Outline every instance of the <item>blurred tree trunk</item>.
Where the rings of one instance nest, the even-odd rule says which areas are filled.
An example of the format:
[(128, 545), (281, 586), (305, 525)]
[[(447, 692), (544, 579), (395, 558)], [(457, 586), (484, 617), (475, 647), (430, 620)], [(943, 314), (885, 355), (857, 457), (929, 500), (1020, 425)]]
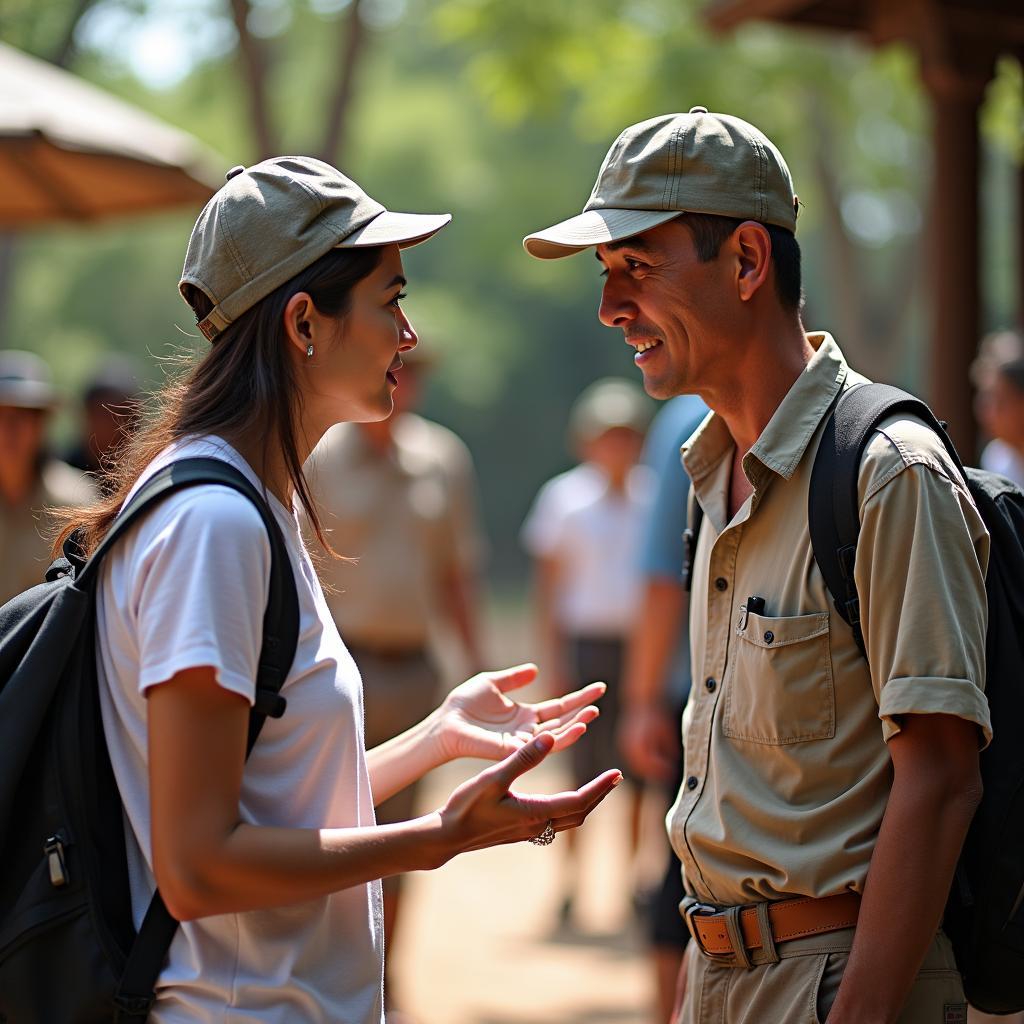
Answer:
[(74, 36), (80, 22), (89, 9), (95, 6), (96, 0), (75, 0), (70, 14), (65, 33), (52, 52), (49, 58), (50, 62), (62, 68), (68, 68), (76, 55), (76, 48)]
[(239, 40), (239, 59), (246, 87), (245, 91), (248, 103), (252, 128), (259, 160), (274, 155), (278, 152), (272, 125), (266, 83), (270, 62), (269, 53), (262, 41), (253, 36), (249, 28), (248, 21), (252, 6), (249, 0), (231, 0), (231, 10)]
[(902, 342), (908, 326), (909, 315), (920, 280), (920, 261), (914, 257), (913, 246), (907, 246), (905, 258), (899, 261), (900, 273), (889, 280), (884, 297), (868, 282), (861, 263), (864, 257), (848, 233), (842, 218), (842, 188), (833, 155), (838, 151), (832, 130), (832, 123), (819, 94), (813, 93), (808, 95), (808, 119), (817, 142), (814, 151), (817, 176), (825, 203), (822, 218), (828, 256), (827, 275), (841, 344), (853, 352), (863, 353), (866, 363), (862, 369), (881, 379), (891, 380), (898, 376), (899, 368), (894, 361), (905, 348)]
[(329, 109), (324, 141), (321, 151), (322, 158), (329, 163), (341, 163), (344, 159), (350, 113), (357, 70), (365, 49), (366, 32), (361, 13), (363, 0), (351, 0), (347, 17), (339, 20), (339, 49), (344, 55), (338, 73), (338, 80)]
[[(328, 106), (320, 150), (322, 159), (333, 163), (341, 160), (344, 152), (358, 69), (365, 54), (367, 38), (366, 27), (362, 17), (363, 0), (350, 0), (346, 15), (338, 20), (338, 48), (341, 58), (337, 65), (337, 78)], [(239, 37), (239, 61), (245, 80), (251, 125), (259, 159), (274, 155), (280, 150), (278, 137), (273, 125), (273, 115), (267, 83), (272, 63), (272, 52), (264, 42), (253, 35), (249, 27), (249, 16), (252, 10), (251, 0), (231, 0), (232, 17)]]

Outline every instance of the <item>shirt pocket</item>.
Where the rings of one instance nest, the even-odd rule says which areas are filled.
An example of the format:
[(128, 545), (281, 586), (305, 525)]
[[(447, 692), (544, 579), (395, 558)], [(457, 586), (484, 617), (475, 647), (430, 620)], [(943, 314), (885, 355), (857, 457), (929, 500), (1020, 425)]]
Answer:
[(724, 695), (723, 733), (733, 739), (776, 745), (831, 738), (835, 735), (835, 698), (830, 653), (828, 612), (785, 617), (748, 614), (742, 628), (737, 628)]

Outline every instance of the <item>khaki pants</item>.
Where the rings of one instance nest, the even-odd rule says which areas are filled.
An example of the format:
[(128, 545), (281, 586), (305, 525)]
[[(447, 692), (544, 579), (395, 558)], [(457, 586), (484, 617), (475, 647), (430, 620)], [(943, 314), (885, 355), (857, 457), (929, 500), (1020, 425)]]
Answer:
[[(854, 932), (853, 928), (783, 943), (778, 946), (779, 963), (769, 963), (762, 952), (752, 955), (754, 966), (748, 969), (723, 965), (701, 954), (692, 944), (688, 967), (686, 999), (678, 1024), (825, 1024), (846, 965)], [(967, 1024), (967, 1006), (950, 943), (941, 932), (932, 942), (897, 1024)]]

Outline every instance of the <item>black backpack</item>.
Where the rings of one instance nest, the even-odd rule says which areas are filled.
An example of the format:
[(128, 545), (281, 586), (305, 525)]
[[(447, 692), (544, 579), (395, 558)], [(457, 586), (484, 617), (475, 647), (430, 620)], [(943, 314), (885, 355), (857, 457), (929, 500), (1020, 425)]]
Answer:
[(272, 553), (269, 600), (264, 618), (256, 702), (250, 716), (248, 746), (250, 752), (266, 717), (283, 715), (286, 703), (279, 691), (290, 668), (297, 643), (299, 618), (297, 593), (282, 533), (264, 497), (241, 473), (219, 458), (192, 458), (166, 466), (143, 485), (88, 561), (82, 558), (73, 538), (47, 572), (45, 582), (17, 596), (0, 609), (0, 1023), (14, 1024), (142, 1024), (149, 1016), (155, 985), (177, 927), (156, 891), (138, 934), (132, 921), (121, 801), (110, 764), (101, 720), (96, 663), (96, 581), (101, 560), (127, 529), (170, 493), (201, 484), (222, 484), (244, 494), (257, 507), (268, 531)]
[[(986, 582), (989, 616), (986, 644), (986, 690), (995, 736), (980, 758), (984, 794), (961, 852), (944, 917), (944, 928), (951, 939), (969, 1003), (988, 1013), (1009, 1013), (1024, 1009), (1024, 492), (1001, 475), (963, 466), (943, 426), (925, 403), (900, 389), (884, 384), (862, 384), (841, 392), (825, 425), (810, 479), (808, 519), (813, 554), (839, 614), (850, 626), (861, 652), (865, 652), (853, 569), (860, 526), (858, 475), (863, 450), (882, 419), (897, 413), (918, 418), (939, 435), (962, 474), (992, 539)], [(688, 590), (702, 513), (691, 493), (683, 580)]]

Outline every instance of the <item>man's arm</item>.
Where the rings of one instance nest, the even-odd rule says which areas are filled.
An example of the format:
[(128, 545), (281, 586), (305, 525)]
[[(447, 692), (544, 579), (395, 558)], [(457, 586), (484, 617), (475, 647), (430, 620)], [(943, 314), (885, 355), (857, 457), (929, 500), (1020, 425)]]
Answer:
[(458, 565), (452, 565), (443, 574), (440, 582), (442, 603), (445, 615), (461, 645), (465, 660), (466, 674), (471, 675), (481, 671), (484, 666), (480, 641), (479, 618), (477, 611), (478, 592), (477, 581), (469, 571)]
[(470, 452), (463, 443), (452, 435), (445, 466), (449, 502), (447, 523), (448, 537), (446, 554), (442, 556), (438, 581), (439, 595), (443, 613), (463, 651), (467, 676), (484, 670), (484, 660), (478, 609), (481, 572), (486, 546), (481, 527), (478, 508), (476, 477)]
[(619, 731), (619, 744), (630, 768), (642, 777), (659, 782), (669, 782), (674, 778), (680, 753), (680, 725), (677, 712), (667, 706), (664, 697), (665, 684), (688, 608), (688, 596), (678, 579), (651, 576), (646, 583), (639, 613), (629, 644), (623, 690), (623, 713)]
[(960, 849), (982, 792), (978, 761), (978, 728), (971, 722), (947, 714), (907, 715), (900, 731), (888, 742), (895, 777), (869, 870), (856, 932), (847, 967), (829, 1018), (829, 1024), (888, 1024), (896, 1021), (932, 938), (938, 929)]
[(567, 664), (566, 638), (559, 624), (556, 608), (556, 600), (560, 569), (558, 558), (550, 555), (535, 558), (534, 589), (536, 612), (536, 621), (542, 658), (541, 669), (546, 692), (560, 693), (568, 690), (571, 673)]

